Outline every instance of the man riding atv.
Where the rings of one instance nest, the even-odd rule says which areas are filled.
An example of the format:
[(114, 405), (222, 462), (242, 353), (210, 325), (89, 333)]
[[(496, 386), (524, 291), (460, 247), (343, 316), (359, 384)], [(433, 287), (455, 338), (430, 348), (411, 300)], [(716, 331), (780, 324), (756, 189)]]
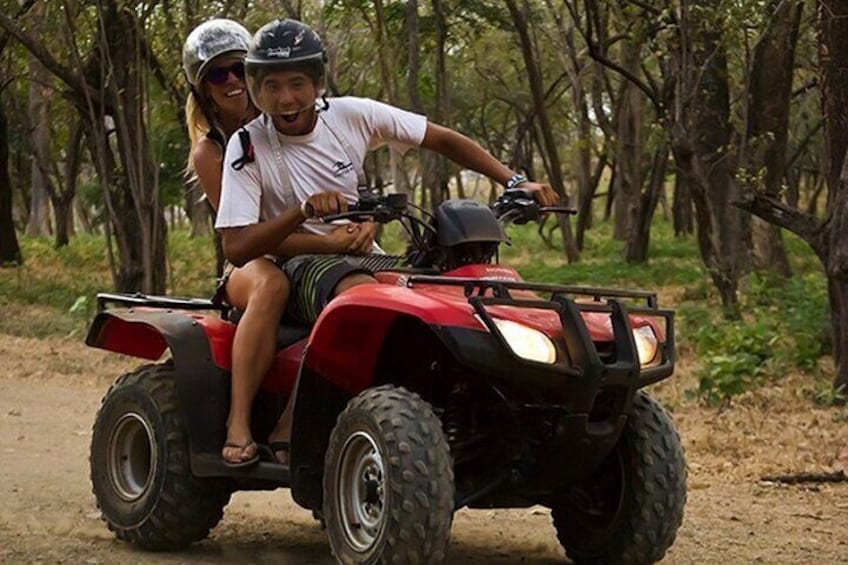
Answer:
[[(316, 197), (323, 208), (345, 213), (348, 202), (355, 202), (367, 185), (363, 166), (367, 153), (387, 143), (398, 149), (418, 146), (438, 152), (463, 167), (477, 171), (510, 188), (522, 187), (544, 205), (554, 205), (558, 197), (549, 186), (531, 182), (510, 170), (473, 141), (452, 130), (427, 121), (425, 117), (371, 100), (352, 97), (324, 98), (326, 51), (318, 34), (306, 24), (293, 20), (277, 20), (263, 26), (255, 35), (245, 60), (249, 94), (263, 114), (231, 138), (226, 152), (221, 201), (215, 226), (222, 234), (225, 255), (236, 267), (264, 256), (285, 272), (292, 288), (285, 316), (296, 324), (312, 324), (330, 299), (354, 286), (375, 282), (370, 269), (391, 265), (393, 260), (369, 255), (382, 252), (374, 242), (376, 223), (364, 222), (348, 231), (323, 223), (307, 200)], [(259, 448), (250, 433), (250, 408), (259, 383), (273, 360), (273, 350), (257, 335), (252, 343), (239, 342), (244, 350), (235, 353), (232, 400), (223, 457), (228, 463), (239, 467), (259, 460)], [(292, 403), (288, 405), (277, 427), (269, 434), (272, 452), (279, 461), (286, 463)], [(263, 302), (275, 299), (264, 293), (253, 293), (245, 308), (248, 317), (271, 309)], [(290, 235), (293, 218), (305, 219), (304, 230)]]

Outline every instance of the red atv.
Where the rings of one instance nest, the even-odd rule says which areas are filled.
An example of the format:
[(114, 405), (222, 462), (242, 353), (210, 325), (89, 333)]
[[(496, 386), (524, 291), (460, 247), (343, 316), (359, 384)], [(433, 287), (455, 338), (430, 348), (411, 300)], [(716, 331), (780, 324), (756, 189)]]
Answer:
[(279, 327), (278, 354), (255, 401), (252, 418), (254, 439), (266, 438), (290, 395), (296, 396), (289, 468), (270, 459), (245, 469), (229, 469), (221, 460), (229, 402), (230, 351), (235, 328), (234, 313), (207, 300), (102, 293), (86, 344), (154, 361), (120, 377), (104, 398), (94, 426), (90, 462), (94, 492), (106, 523), (119, 538), (152, 550), (182, 548), (209, 535), (234, 490), (290, 488), (295, 501), (325, 521), (333, 554), (342, 563), (425, 563), (445, 560), (453, 513), (459, 508), (510, 508), (542, 505), (550, 508), (557, 535), (568, 556), (578, 563), (649, 563), (663, 558), (681, 524), (686, 496), (686, 467), (679, 437), (667, 412), (640, 389), (670, 376), (674, 368), (673, 312), (659, 309), (654, 293), (527, 283), (513, 269), (497, 264), (498, 246), (506, 240), (501, 223), (530, 221), (547, 211), (520, 190), (506, 192), (491, 208), (471, 201), (445, 201), (433, 215), (412, 211), (402, 195), (364, 198), (345, 218), (383, 222), (400, 220), (411, 235), (410, 267), (377, 273), (379, 284), (360, 286), (331, 301), (313, 327)]

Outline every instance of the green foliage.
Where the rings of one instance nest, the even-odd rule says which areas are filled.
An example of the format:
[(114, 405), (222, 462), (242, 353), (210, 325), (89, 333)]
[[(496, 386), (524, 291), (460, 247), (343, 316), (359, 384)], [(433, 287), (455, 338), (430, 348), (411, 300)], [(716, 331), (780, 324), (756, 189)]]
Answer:
[(706, 306), (684, 306), (679, 309), (681, 334), (687, 337), (683, 347), (691, 347), (701, 362), (698, 388), (692, 393), (710, 404), (723, 403), (761, 383), (767, 378), (776, 378), (791, 370), (816, 371), (819, 357), (831, 350), (827, 297), (824, 278), (818, 275), (799, 275), (789, 280), (776, 280), (757, 275), (750, 276), (747, 292), (743, 294), (743, 319), (735, 321), (724, 320)]
[(696, 333), (696, 339), (699, 343), (699, 349), (709, 352), (704, 357), (703, 365), (699, 373), (699, 381), (697, 395), (712, 404), (728, 401), (732, 396), (744, 393), (764, 371), (773, 349), (779, 338), (767, 321), (750, 325), (742, 323), (721, 325), (721, 330), (712, 325), (701, 326)]
[[(835, 388), (832, 382), (821, 379), (816, 380), (812, 389), (808, 390), (808, 394), (811, 400), (816, 404), (823, 407), (838, 406), (843, 406), (848, 404), (848, 391), (845, 387)], [(848, 422), (848, 411), (845, 411), (844, 418)]]
[[(693, 239), (675, 239), (670, 222), (658, 218), (653, 228), (651, 258), (647, 263), (631, 265), (622, 261), (623, 243), (612, 238), (612, 226), (608, 223), (601, 223), (587, 233), (581, 261), (573, 264), (566, 263), (561, 253), (552, 253), (538, 235), (536, 224), (510, 227), (508, 233), (514, 244), (503, 251), (504, 262), (515, 266), (525, 279), (544, 282), (598, 286), (621, 286), (650, 289), (665, 286), (686, 286), (700, 283), (706, 276)], [(554, 245), (561, 249), (560, 231), (555, 231), (553, 237)]]
[[(94, 312), (96, 293), (104, 291), (112, 291), (113, 287), (103, 235), (92, 234), (73, 237), (68, 246), (56, 249), (51, 238), (22, 237), (20, 241), (23, 252), (27, 260), (23, 266), (11, 269), (0, 269), (0, 309), (4, 314), (0, 323), (0, 332), (41, 337), (52, 335), (66, 335), (73, 331), (80, 331), (90, 320)], [(169, 235), (169, 294), (191, 296), (211, 296), (216, 284), (214, 275), (215, 253), (211, 237), (192, 238), (186, 230), (174, 230)], [(30, 311), (40, 312), (34, 319), (30, 317)], [(21, 316), (12, 316), (10, 312), (21, 312)]]

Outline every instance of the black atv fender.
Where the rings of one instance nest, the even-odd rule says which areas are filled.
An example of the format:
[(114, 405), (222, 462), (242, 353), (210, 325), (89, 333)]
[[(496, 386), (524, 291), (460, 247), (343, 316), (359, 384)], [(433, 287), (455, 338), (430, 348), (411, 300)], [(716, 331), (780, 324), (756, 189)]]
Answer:
[(229, 370), (219, 365), (226, 362), (222, 359), (216, 359), (210, 340), (215, 336), (207, 334), (205, 321), (210, 324), (213, 332), (224, 333), (232, 330), (220, 318), (183, 312), (141, 308), (137, 309), (115, 309), (98, 313), (92, 323), (86, 338), (86, 345), (150, 360), (159, 360), (169, 348), (178, 379), (176, 385), (179, 409), (188, 432), (193, 472), (197, 473), (197, 455), (207, 453), (218, 454), (226, 436), (225, 423), (229, 408)]

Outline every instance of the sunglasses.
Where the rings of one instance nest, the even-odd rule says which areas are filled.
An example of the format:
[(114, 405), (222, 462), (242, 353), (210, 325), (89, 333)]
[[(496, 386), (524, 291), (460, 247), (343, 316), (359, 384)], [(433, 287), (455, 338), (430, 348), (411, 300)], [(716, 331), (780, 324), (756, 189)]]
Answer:
[(243, 80), (245, 77), (245, 66), (243, 62), (239, 61), (228, 66), (212, 68), (209, 70), (205, 77), (211, 84), (217, 85), (221, 85), (227, 82), (230, 72), (238, 79)]

